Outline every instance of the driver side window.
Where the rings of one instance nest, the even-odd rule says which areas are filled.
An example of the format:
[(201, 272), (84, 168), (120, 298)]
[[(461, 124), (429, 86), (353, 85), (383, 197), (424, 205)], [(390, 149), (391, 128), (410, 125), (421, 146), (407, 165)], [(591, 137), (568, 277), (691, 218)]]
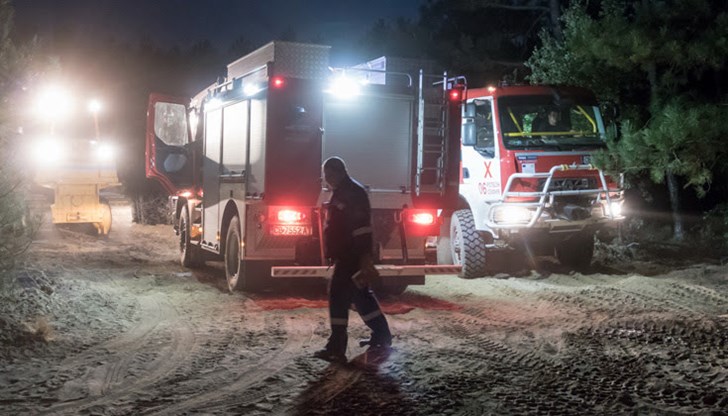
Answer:
[(494, 152), (495, 141), (493, 125), (492, 106), (490, 101), (484, 101), (482, 102), (476, 102), (475, 111), (476, 143), (476, 148), (485, 149)]
[(154, 124), (155, 134), (164, 144), (175, 146), (184, 146), (187, 142), (187, 126), (186, 109), (184, 105), (164, 102), (158, 102), (154, 104), (155, 108), (155, 119)]

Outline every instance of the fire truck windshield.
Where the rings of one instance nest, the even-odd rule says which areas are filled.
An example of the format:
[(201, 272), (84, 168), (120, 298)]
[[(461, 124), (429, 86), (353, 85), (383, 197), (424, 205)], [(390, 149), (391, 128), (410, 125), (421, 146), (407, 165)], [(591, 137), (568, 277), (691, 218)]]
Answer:
[(524, 96), (502, 97), (498, 99), (498, 109), (503, 140), (506, 148), (511, 149), (544, 148), (560, 150), (568, 150), (585, 147), (602, 147), (605, 143), (604, 124), (598, 106), (593, 102), (583, 99), (566, 98), (554, 103), (554, 97), (550, 95)]

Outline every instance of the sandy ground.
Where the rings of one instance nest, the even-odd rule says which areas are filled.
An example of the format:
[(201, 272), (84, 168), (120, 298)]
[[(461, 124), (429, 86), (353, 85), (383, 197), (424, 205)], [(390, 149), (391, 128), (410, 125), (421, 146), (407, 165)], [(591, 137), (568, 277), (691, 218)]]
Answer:
[(277, 293), (253, 295), (226, 293), (219, 263), (192, 272), (177, 265), (176, 241), (170, 226), (133, 226), (129, 205), (116, 202), (112, 235), (104, 240), (45, 224), (27, 259), (0, 298), (0, 414), (107, 415), (325, 415), (500, 415), (597, 414), (728, 415), (728, 266), (704, 263), (670, 266), (670, 262), (600, 260), (587, 275), (567, 271), (546, 259), (536, 269), (466, 281), (453, 276), (429, 276), (425, 286), (411, 287), (403, 295), (381, 301), (396, 336), (393, 349), (386, 354), (369, 354), (355, 340), (368, 335), (358, 316), (352, 314), (347, 365), (331, 365), (310, 356), (324, 344), (328, 332), (326, 302), (321, 286), (280, 288)]

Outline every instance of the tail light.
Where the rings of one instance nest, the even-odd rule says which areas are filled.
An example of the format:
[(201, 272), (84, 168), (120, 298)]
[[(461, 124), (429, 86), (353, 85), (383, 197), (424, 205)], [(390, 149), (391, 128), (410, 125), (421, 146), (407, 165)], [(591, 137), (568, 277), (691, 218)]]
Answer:
[(278, 222), (283, 223), (297, 223), (301, 222), (306, 219), (306, 213), (293, 209), (282, 209), (277, 212), (277, 218)]
[(439, 235), (439, 225), (437, 219), (437, 214), (436, 210), (416, 209), (412, 209), (403, 211), (403, 217), (405, 221), (405, 227), (408, 235), (417, 236), (424, 236)]
[(435, 222), (435, 214), (432, 212), (415, 212), (409, 214), (408, 221), (415, 224), (424, 226), (433, 225)]
[(310, 208), (298, 207), (291, 207), (269, 206), (267, 220), (262, 220), (268, 223), (267, 227), (270, 234), (274, 236), (307, 236), (312, 235), (312, 226), (310, 216)]

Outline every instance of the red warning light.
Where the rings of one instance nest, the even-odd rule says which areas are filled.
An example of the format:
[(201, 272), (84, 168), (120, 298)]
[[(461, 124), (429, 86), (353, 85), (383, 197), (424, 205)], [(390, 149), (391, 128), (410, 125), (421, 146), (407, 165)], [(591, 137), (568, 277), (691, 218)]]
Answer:
[(461, 91), (457, 89), (452, 89), (454, 90), (450, 90), (449, 95), (450, 100), (453, 101), (459, 101), (461, 98)]
[(274, 77), (271, 82), (272, 86), (276, 88), (281, 88), (285, 86), (285, 79), (282, 77), (277, 77)]

